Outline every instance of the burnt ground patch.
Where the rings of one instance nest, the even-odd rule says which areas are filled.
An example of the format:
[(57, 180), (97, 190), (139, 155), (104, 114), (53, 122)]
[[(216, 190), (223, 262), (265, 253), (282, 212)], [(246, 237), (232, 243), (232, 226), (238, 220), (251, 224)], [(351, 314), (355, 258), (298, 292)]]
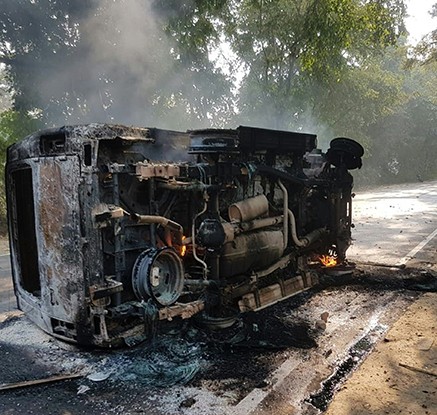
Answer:
[(331, 376), (323, 382), (319, 391), (311, 395), (306, 401), (316, 408), (323, 412), (326, 410), (334, 395), (344, 381), (359, 365), (368, 353), (372, 350), (375, 343), (375, 338), (374, 334), (378, 332), (382, 332), (381, 327), (376, 327), (373, 331), (368, 333), (357, 341), (349, 350), (345, 359), (341, 362), (338, 365)]
[(57, 368), (52, 367), (40, 361), (38, 355), (34, 351), (23, 346), (19, 346), (11, 347), (6, 343), (0, 340), (0, 354), (2, 357), (2, 374), (0, 383), (11, 383), (20, 382), (43, 378), (59, 374)]
[(338, 275), (331, 275), (325, 274), (321, 276), (318, 289), (321, 290), (331, 287), (351, 286), (367, 288), (375, 290), (386, 290), (393, 291), (397, 290), (430, 291), (434, 292), (437, 291), (437, 275), (431, 271), (418, 268), (400, 267), (367, 266), (356, 270), (352, 274)]
[(295, 309), (303, 304), (314, 294), (310, 291), (301, 294), (285, 302), (279, 303), (267, 309), (254, 313), (243, 314), (239, 320), (231, 327), (220, 331), (208, 330), (198, 327), (189, 332), (195, 338), (204, 342), (204, 366), (191, 383), (194, 387), (205, 387), (214, 392), (220, 394), (233, 393), (235, 404), (254, 388), (261, 388), (266, 386), (265, 380), (272, 371), (287, 358), (287, 350), (294, 349), (299, 349), (303, 351), (317, 347), (317, 337), (320, 333), (312, 328), (310, 322), (294, 316), (290, 318), (290, 310)]

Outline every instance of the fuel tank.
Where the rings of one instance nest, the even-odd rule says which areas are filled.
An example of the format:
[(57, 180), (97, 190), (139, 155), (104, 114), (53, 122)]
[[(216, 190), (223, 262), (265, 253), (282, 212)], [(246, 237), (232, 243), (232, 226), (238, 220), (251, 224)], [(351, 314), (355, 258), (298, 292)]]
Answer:
[(233, 241), (226, 243), (223, 247), (220, 259), (220, 276), (225, 278), (241, 274), (250, 269), (261, 269), (268, 266), (282, 256), (284, 251), (283, 242), (283, 234), (281, 230), (264, 230), (237, 236)]

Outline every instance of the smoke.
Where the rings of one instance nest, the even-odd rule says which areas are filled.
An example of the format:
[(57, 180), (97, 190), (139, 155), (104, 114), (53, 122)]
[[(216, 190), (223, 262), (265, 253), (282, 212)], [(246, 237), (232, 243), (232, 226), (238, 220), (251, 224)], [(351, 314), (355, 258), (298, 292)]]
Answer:
[[(216, 70), (208, 73), (182, 60), (175, 41), (165, 32), (166, 18), (163, 13), (157, 13), (152, 2), (137, 0), (94, 0), (76, 23), (70, 23), (69, 29), (75, 43), (68, 54), (53, 60), (54, 64), (36, 73), (41, 102), (46, 103), (42, 111), (48, 115), (48, 124), (53, 125), (95, 122), (106, 122), (176, 129), (207, 127), (213, 122), (217, 124), (225, 122), (226, 114), (225, 95), (219, 89), (227, 87), (224, 77)], [(211, 115), (221, 108), (223, 117), (213, 120)]]
[[(27, 37), (41, 49), (29, 57), (23, 49), (22, 54), (31, 70), (29, 79), (21, 73), (29, 87), (21, 89), (23, 101), (34, 102), (41, 112), (47, 125), (80, 124), (92, 122), (115, 123), (181, 130), (211, 127), (235, 127), (241, 124), (287, 130), (293, 130), (318, 134), (323, 147), (327, 148), (332, 135), (316, 118), (303, 98), (296, 102), (294, 97), (284, 92), (270, 94), (243, 68), (238, 69), (238, 57), (233, 54), (223, 35), (218, 42), (200, 46), (196, 52), (193, 47), (199, 34), (196, 24), (196, 3), (186, 2), (166, 4), (158, 1), (126, 0), (92, 0), (88, 2), (67, 1), (61, 6), (51, 0), (36, 1), (20, 0), (21, 13), (10, 6), (7, 12), (22, 27), (28, 28)], [(177, 19), (177, 29), (173, 33), (165, 30), (171, 19)], [(31, 28), (29, 16), (34, 20)], [(223, 49), (220, 57), (217, 52)], [(220, 25), (218, 19), (214, 24)]]
[(165, 74), (171, 69), (172, 61), (167, 52), (171, 49), (162, 30), (157, 23), (150, 8), (150, 3), (137, 0), (117, 2), (100, 1), (91, 16), (82, 26), (82, 37), (89, 46), (89, 52), (86, 61), (82, 63), (85, 67), (89, 67), (95, 78), (96, 84), (85, 97), (89, 117), (95, 119), (103, 114), (95, 113), (94, 108), (102, 109), (106, 119), (101, 121), (129, 123), (146, 123), (154, 121), (153, 112), (153, 100), (159, 93), (159, 88), (165, 80)]
[[(58, 23), (66, 25), (73, 47), (67, 57), (63, 55), (38, 73), (40, 102), (47, 103), (43, 110), (48, 116), (48, 125), (75, 124), (93, 122), (116, 123), (181, 130), (212, 127), (235, 127), (240, 124), (269, 128), (315, 133), (319, 135), (319, 142), (325, 150), (329, 145), (329, 140), (333, 138), (331, 131), (316, 119), (309, 108), (302, 110), (302, 103), (289, 102), (292, 97), (284, 97), (285, 101), (278, 101), (278, 96), (271, 96), (261, 89), (254, 88), (255, 83), (249, 78), (248, 92), (244, 91), (243, 77), (248, 75), (242, 68), (237, 69), (237, 58), (231, 54), (230, 46), (221, 41), (220, 45), (211, 45), (208, 49), (212, 62), (196, 62), (197, 56), (190, 62), (180, 54), (179, 45), (165, 30), (165, 25), (184, 9), (166, 8), (158, 3), (135, 0), (94, 0), (68, 20)], [(233, 99), (239, 94), (239, 110)], [(218, 52), (224, 45), (226, 50), (218, 57)], [(184, 7), (190, 9), (190, 4), (185, 2)]]

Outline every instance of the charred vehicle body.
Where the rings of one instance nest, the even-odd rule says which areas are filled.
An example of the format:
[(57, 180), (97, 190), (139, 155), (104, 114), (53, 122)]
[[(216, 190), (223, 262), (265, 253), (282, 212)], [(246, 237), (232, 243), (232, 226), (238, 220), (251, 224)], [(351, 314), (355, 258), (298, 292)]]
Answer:
[(41, 328), (57, 337), (81, 344), (109, 347), (135, 344), (149, 336), (153, 328), (170, 320), (198, 317), (215, 328), (231, 324), (238, 313), (260, 309), (316, 285), (323, 256), (333, 258), (344, 268), (346, 251), (351, 241), (351, 201), (352, 177), (348, 171), (360, 167), (363, 148), (353, 140), (342, 138), (332, 140), (326, 155), (316, 148), (316, 135), (243, 127), (232, 130), (211, 129), (182, 132), (99, 124), (92, 124), (40, 131), (11, 146), (8, 150), (6, 170), (9, 226), (14, 286), (19, 308)]

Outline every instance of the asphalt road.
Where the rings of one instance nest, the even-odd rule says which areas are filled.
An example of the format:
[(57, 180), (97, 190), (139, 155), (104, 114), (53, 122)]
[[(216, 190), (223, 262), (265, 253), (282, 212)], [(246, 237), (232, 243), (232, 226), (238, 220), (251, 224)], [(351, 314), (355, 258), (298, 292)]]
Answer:
[(0, 254), (0, 314), (7, 311), (11, 311), (16, 309), (16, 301), (15, 296), (13, 292), (13, 286), (11, 273), (10, 256), (7, 254)]
[(353, 202), (353, 220), (355, 227), (353, 234), (355, 241), (347, 254), (350, 260), (398, 265), (411, 265), (435, 267), (437, 242), (437, 181), (430, 182), (382, 187), (372, 191), (358, 192)]

